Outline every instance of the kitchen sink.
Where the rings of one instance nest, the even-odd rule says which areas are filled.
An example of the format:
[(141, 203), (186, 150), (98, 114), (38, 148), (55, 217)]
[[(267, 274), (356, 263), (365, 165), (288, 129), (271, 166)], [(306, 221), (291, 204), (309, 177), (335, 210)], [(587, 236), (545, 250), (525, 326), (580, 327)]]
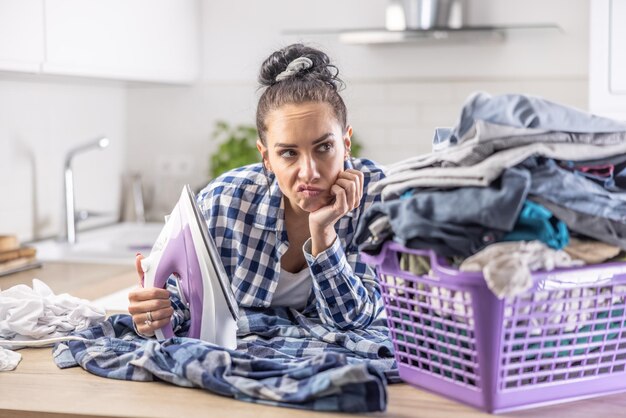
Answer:
[(165, 223), (135, 223), (125, 222), (86, 231), (80, 231), (77, 235), (77, 240), (76, 244), (70, 244), (53, 239), (35, 242), (31, 243), (37, 250), (37, 259), (41, 261), (60, 261), (94, 263), (115, 264), (134, 264), (136, 253), (140, 252), (147, 256)]

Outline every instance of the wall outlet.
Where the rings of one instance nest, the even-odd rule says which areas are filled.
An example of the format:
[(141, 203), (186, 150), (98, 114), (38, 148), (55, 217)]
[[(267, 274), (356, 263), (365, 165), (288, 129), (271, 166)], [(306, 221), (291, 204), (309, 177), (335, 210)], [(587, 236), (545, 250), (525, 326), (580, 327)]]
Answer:
[(194, 159), (192, 155), (179, 155), (174, 158), (173, 164), (173, 175), (180, 177), (187, 177), (191, 176), (194, 164)]
[(194, 156), (190, 154), (174, 154), (172, 155), (160, 155), (155, 159), (156, 173), (153, 186), (154, 192), (153, 206), (151, 212), (151, 216), (161, 219), (163, 215), (170, 213), (175, 204), (180, 196), (181, 191), (184, 184), (193, 183), (194, 167), (195, 165)]
[(159, 176), (170, 176), (174, 178), (188, 178), (193, 172), (194, 164), (195, 164), (193, 155), (187, 154), (180, 154), (176, 155), (162, 155), (157, 157), (156, 161), (156, 165)]

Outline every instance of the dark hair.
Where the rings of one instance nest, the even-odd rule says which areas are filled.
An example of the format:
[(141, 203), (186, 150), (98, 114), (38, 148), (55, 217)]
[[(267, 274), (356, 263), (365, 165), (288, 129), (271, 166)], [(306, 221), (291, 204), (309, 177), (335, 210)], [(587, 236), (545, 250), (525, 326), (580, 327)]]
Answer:
[[(262, 142), (266, 144), (266, 136), (267, 128), (265, 121), (268, 113), (286, 104), (294, 104), (308, 102), (325, 102), (331, 106), (336, 118), (344, 130), (347, 126), (347, 111), (344, 101), (338, 93), (345, 85), (338, 77), (339, 72), (336, 66), (331, 64), (328, 55), (317, 49), (300, 44), (292, 44), (271, 54), (262, 64), (258, 80), (261, 85), (265, 90), (261, 96), (257, 107), (256, 118), (257, 129)], [(303, 69), (283, 80), (277, 82), (276, 77), (283, 72), (292, 61), (301, 57), (305, 57), (311, 60), (313, 65), (309, 68)]]

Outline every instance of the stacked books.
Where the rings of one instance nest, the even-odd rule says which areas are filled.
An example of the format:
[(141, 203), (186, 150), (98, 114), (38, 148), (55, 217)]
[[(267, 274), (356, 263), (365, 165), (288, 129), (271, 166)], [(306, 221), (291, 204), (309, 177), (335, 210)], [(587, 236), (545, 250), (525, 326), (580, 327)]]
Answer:
[(16, 236), (12, 235), (0, 235), (0, 276), (5, 275), (35, 267), (39, 267), (41, 265), (36, 260), (36, 249), (28, 246), (20, 246), (19, 242)]

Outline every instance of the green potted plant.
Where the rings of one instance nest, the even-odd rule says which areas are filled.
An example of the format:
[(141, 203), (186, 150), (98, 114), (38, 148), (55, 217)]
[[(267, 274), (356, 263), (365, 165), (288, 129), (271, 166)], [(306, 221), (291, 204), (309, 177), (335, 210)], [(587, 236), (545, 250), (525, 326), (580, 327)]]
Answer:
[(216, 122), (216, 126), (212, 136), (213, 140), (219, 141), (219, 145), (217, 149), (210, 157), (210, 176), (214, 178), (231, 169), (261, 161), (260, 155), (256, 147), (256, 141), (258, 137), (257, 131), (254, 125), (243, 124), (231, 126), (229, 123), (220, 120)]
[[(247, 124), (232, 125), (222, 120), (218, 120), (212, 135), (212, 140), (219, 141), (219, 145), (217, 149), (210, 157), (210, 177), (214, 178), (231, 169), (261, 161), (260, 155), (256, 147), (256, 142), (258, 138), (258, 133), (255, 126)], [(351, 142), (351, 156), (355, 157), (359, 157), (362, 147), (353, 134)]]

